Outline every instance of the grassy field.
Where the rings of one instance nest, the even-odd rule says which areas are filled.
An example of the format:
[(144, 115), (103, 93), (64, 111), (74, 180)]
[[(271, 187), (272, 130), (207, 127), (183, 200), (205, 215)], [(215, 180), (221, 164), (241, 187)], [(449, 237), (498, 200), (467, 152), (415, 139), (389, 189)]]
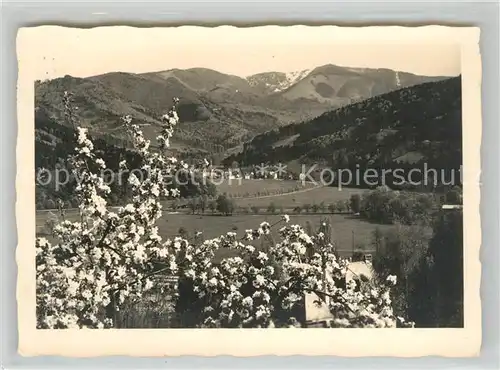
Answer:
[[(234, 231), (239, 235), (243, 236), (246, 229), (257, 228), (261, 222), (266, 221), (272, 224), (280, 220), (280, 215), (250, 215), (220, 216), (206, 216), (179, 214), (177, 215), (168, 215), (160, 220), (158, 224), (161, 236), (170, 236), (178, 234), (179, 229), (182, 227), (192, 234), (197, 231), (203, 231), (204, 237), (209, 238), (216, 237), (228, 231)], [(322, 219), (328, 219), (333, 229), (333, 237), (337, 243), (338, 249), (344, 251), (349, 255), (351, 255), (353, 239), (355, 244), (362, 243), (366, 245), (370, 244), (372, 233), (378, 225), (383, 231), (394, 226), (388, 225), (379, 225), (370, 223), (351, 216), (339, 215), (290, 215), (290, 223), (294, 224), (298, 224), (305, 227), (308, 221), (311, 223), (314, 229), (318, 228)]]
[[(226, 194), (234, 200), (237, 207), (258, 207), (264, 212), (271, 202), (274, 203), (277, 209), (282, 208), (287, 212), (291, 212), (295, 207), (299, 206), (319, 204), (322, 202), (327, 206), (340, 200), (344, 201), (349, 200), (352, 194), (361, 194), (367, 190), (355, 188), (344, 188), (340, 189), (332, 186), (323, 186), (311, 183), (307, 183), (303, 185), (300, 181), (286, 180), (283, 181), (266, 179), (262, 180), (250, 179), (246, 180), (242, 179), (240, 184), (237, 180), (231, 180), (230, 184), (227, 179), (221, 184), (217, 185), (217, 190), (218, 194)], [(172, 201), (164, 201), (164, 207), (170, 208)], [(188, 200), (181, 200), (180, 204), (187, 204)]]
[[(229, 231), (234, 231), (239, 235), (243, 236), (246, 229), (257, 228), (261, 222), (266, 221), (272, 224), (280, 219), (280, 215), (237, 215), (231, 216), (191, 215), (179, 213), (181, 214), (165, 214), (158, 222), (159, 232), (162, 237), (170, 237), (178, 235), (181, 228), (184, 228), (191, 236), (197, 231), (203, 231), (204, 238), (211, 238), (216, 237)], [(314, 229), (318, 228), (322, 219), (328, 219), (333, 229), (333, 233), (332, 237), (336, 241), (338, 250), (345, 256), (350, 256), (352, 251), (353, 244), (361, 243), (369, 247), (372, 233), (378, 225), (384, 231), (394, 226), (388, 225), (379, 225), (364, 221), (349, 215), (330, 215), (290, 215), (291, 223), (300, 225), (306, 227), (307, 222), (311, 223)], [(48, 213), (37, 213), (37, 234), (42, 235), (45, 221), (48, 217)], [(76, 213), (66, 215), (68, 219), (76, 219)]]
[[(359, 219), (347, 214), (292, 214), (291, 210), (297, 206), (319, 204), (324, 201), (325, 205), (342, 200), (348, 200), (353, 193), (361, 194), (363, 190), (346, 188), (339, 190), (335, 187), (315, 187), (311, 184), (293, 193), (235, 199), (236, 205), (240, 207), (260, 207), (262, 213), (272, 201), (278, 208), (283, 208), (286, 213), (290, 214), (291, 222), (305, 227), (307, 222), (311, 223), (314, 228), (318, 227), (321, 220), (327, 218), (335, 231), (333, 237), (336, 241), (339, 251), (344, 251), (344, 254), (350, 256), (353, 245), (360, 243), (369, 245), (371, 241), (371, 235), (377, 225)], [(164, 237), (177, 236), (181, 227), (188, 231), (191, 235), (198, 231), (203, 231), (205, 238), (213, 238), (230, 231), (234, 231), (243, 236), (246, 229), (256, 228), (263, 221), (273, 223), (280, 219), (280, 215), (264, 214), (236, 214), (232, 216), (209, 215), (193, 215), (187, 214), (186, 210), (178, 213), (173, 213), (165, 210), (164, 215), (158, 222), (159, 232)], [(294, 188), (299, 183), (295, 181), (258, 180), (243, 180), (240, 186), (237, 181), (230, 185), (226, 183), (219, 185), (219, 193), (227, 192), (242, 193), (241, 189), (254, 192), (260, 187), (264, 189)], [(51, 217), (49, 212), (41, 211), (37, 213), (37, 234), (43, 233), (46, 220)], [(77, 215), (76, 211), (67, 211), (67, 219), (76, 219)], [(378, 225), (382, 230), (393, 226), (387, 225)]]
[(274, 196), (236, 199), (236, 204), (239, 206), (246, 206), (267, 207), (272, 202), (278, 207), (282, 207), (285, 209), (292, 209), (297, 206), (302, 206), (306, 204), (312, 205), (323, 202), (327, 205), (342, 200), (348, 200), (352, 194), (361, 194), (365, 191), (361, 189), (356, 189), (346, 188), (339, 190), (335, 187), (312, 187), (295, 193), (276, 195)]

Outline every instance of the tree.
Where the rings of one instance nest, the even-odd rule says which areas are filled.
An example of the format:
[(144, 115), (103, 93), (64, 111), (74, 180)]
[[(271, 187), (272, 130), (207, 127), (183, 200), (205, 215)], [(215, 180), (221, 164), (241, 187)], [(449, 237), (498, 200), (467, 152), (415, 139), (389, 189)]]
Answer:
[(188, 207), (191, 211), (194, 215), (199, 207), (199, 199), (197, 198), (191, 198), (188, 203)]
[(199, 209), (200, 209), (202, 214), (204, 214), (208, 204), (208, 197), (206, 195), (202, 195), (199, 199)]
[(267, 212), (271, 214), (275, 214), (276, 212), (276, 206), (274, 202), (272, 202), (268, 205), (267, 210)]
[(210, 210), (213, 215), (217, 209), (217, 204), (215, 200), (210, 200), (208, 203), (208, 207)]
[(350, 208), (352, 212), (357, 214), (358, 213), (360, 212), (361, 198), (359, 194), (352, 194), (350, 198)]
[[(464, 323), (463, 308), (464, 301), (463, 280), (463, 214), (461, 210), (453, 210), (449, 211), (442, 211), (435, 222), (433, 235), (430, 241), (427, 259), (427, 265), (417, 282), (421, 286), (427, 290), (427, 295), (431, 297), (432, 312), (435, 316), (429, 320), (427, 307), (422, 308), (416, 312), (411, 312), (416, 319), (438, 327), (463, 327)], [(418, 295), (412, 302), (418, 301)], [(432, 284), (427, 283), (430, 279)]]
[(216, 207), (217, 211), (227, 216), (232, 215), (232, 214), (234, 210), (234, 201), (226, 196), (227, 195), (221, 195), (217, 198), (216, 203)]
[(418, 272), (420, 262), (427, 252), (429, 245), (430, 235), (423, 226), (417, 225), (397, 225), (396, 229), (390, 229), (384, 232), (376, 232), (373, 239), (372, 245), (377, 251), (373, 259), (373, 267), (375, 274), (379, 280), (383, 280), (389, 274), (398, 276), (398, 285), (394, 289), (393, 293), (394, 309), (397, 314), (406, 317), (410, 314), (411, 309), (410, 304), (410, 296), (416, 283), (415, 276)]
[(180, 197), (185, 198), (191, 198), (199, 196), (204, 195), (208, 197), (213, 197), (217, 194), (217, 190), (214, 184), (207, 179), (202, 177), (201, 173), (194, 173), (189, 169), (182, 168), (173, 176), (172, 183), (172, 187), (178, 190)]
[(349, 201), (348, 199), (344, 201), (344, 208), (346, 211), (347, 212), (351, 211), (350, 203), (350, 199)]
[[(394, 213), (393, 209), (394, 203), (394, 199), (399, 197), (399, 194), (390, 190), (387, 186), (380, 186), (373, 190), (369, 191), (363, 194), (363, 196), (361, 200), (360, 211), (361, 216), (367, 219), (380, 223), (391, 224), (394, 220)], [(403, 207), (399, 209), (405, 210), (407, 208)], [(401, 203), (401, 200), (396, 200), (400, 203)]]
[(436, 209), (438, 208), (433, 194), (418, 194), (416, 198), (415, 203), (413, 209), (414, 219), (418, 220), (423, 223), (427, 225), (431, 225), (434, 218)]
[(330, 213), (335, 213), (336, 207), (337, 206), (333, 203), (332, 203), (328, 205), (328, 209)]
[(372, 245), (376, 252), (377, 253), (380, 251), (383, 246), (383, 240), (384, 236), (379, 226), (377, 226), (373, 232), (372, 235)]
[(453, 188), (446, 192), (445, 197), (445, 202), (448, 204), (457, 205), (462, 204), (462, 191), (458, 186), (454, 186)]
[(391, 222), (397, 221), (398, 222), (406, 225), (410, 225), (413, 223), (412, 214), (413, 207), (409, 203), (407, 199), (403, 199), (401, 196), (397, 196), (389, 200), (388, 206), (391, 214), (383, 215), (384, 219), (388, 219)]
[[(79, 186), (74, 190), (80, 201), (80, 219), (76, 221), (63, 220), (55, 229), (57, 243), (53, 245), (43, 238), (36, 238), (37, 288), (37, 328), (48, 328), (86, 327), (95, 328), (113, 327), (117, 322), (118, 307), (126, 301), (136, 299), (155, 285), (150, 278), (162, 269), (157, 265), (169, 266), (175, 272), (175, 255), (167, 251), (171, 246), (158, 245), (159, 237), (155, 223), (161, 215), (161, 196), (178, 195), (178, 191), (169, 189), (163, 179), (166, 174), (174, 173), (184, 165), (157, 153), (152, 154), (149, 150), (149, 142), (145, 140), (138, 126), (132, 125), (130, 117), (125, 117), (124, 122), (132, 137), (135, 148), (143, 158), (142, 168), (149, 167), (147, 178), (141, 180), (132, 173), (128, 182), (133, 201), (115, 212), (107, 206), (106, 197), (111, 189), (103, 182), (101, 170), (106, 166), (104, 161), (96, 156), (93, 144), (86, 129), (78, 127), (75, 154), (69, 158), (74, 177), (79, 179)], [(161, 152), (165, 150), (178, 118), (174, 108), (163, 116), (163, 129), (159, 139), (158, 147)], [(63, 97), (67, 116), (71, 117), (69, 94)], [(127, 162), (120, 162), (120, 167), (127, 170)]]

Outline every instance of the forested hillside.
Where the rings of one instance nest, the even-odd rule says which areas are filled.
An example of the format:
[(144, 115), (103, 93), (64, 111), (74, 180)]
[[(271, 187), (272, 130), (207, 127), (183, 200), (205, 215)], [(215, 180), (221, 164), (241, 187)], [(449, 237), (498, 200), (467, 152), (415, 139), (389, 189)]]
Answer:
[(178, 110), (180, 120), (172, 146), (185, 151), (200, 150), (212, 154), (221, 154), (231, 149), (236, 148), (256, 135), (295, 122), (314, 117), (329, 110), (399, 88), (442, 78), (422, 76), (383, 69), (364, 69), (325, 65), (314, 69), (288, 73), (266, 72), (246, 77), (235, 76), (204, 68), (177, 69), (139, 74), (115, 72), (84, 78), (69, 76), (46, 81), (37, 81), (35, 88), (36, 106), (44, 109), (51, 119), (59, 122), (63, 117), (62, 97), (65, 90), (73, 93), (76, 112), (80, 124), (93, 129), (95, 135), (111, 135), (121, 139), (126, 135), (119, 118), (129, 114), (137, 124), (142, 125), (145, 134), (149, 139), (156, 137), (160, 124), (159, 118), (175, 96), (180, 99)]
[(309, 164), (318, 163), (324, 167), (343, 168), (418, 168), (426, 163), (428, 168), (443, 169), (459, 169), (462, 161), (461, 77), (457, 77), (435, 82), (431, 82), (395, 91), (382, 95), (323, 114), (312, 120), (279, 128), (255, 137), (251, 142), (245, 144), (242, 152), (225, 159), (226, 163), (237, 162), (244, 165), (266, 163), (284, 163), (297, 162)]

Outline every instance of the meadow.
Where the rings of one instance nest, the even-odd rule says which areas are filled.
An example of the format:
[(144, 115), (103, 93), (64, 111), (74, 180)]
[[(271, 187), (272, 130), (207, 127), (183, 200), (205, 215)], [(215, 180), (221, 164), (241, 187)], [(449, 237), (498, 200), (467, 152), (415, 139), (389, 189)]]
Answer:
[[(345, 257), (351, 256), (353, 248), (362, 243), (370, 253), (372, 233), (378, 225), (383, 231), (394, 226), (388, 225), (379, 225), (362, 220), (350, 214), (313, 213), (305, 214), (295, 214), (291, 211), (298, 206), (318, 204), (322, 202), (327, 206), (340, 200), (345, 201), (349, 199), (352, 194), (361, 194), (364, 190), (360, 189), (329, 187), (306, 184), (300, 189), (291, 193), (263, 196), (252, 196), (234, 199), (237, 208), (245, 208), (256, 207), (260, 208), (259, 214), (242, 214), (238, 212), (231, 216), (224, 216), (217, 214), (213, 214), (208, 210), (203, 214), (190, 214), (186, 209), (182, 209), (178, 212), (171, 212), (165, 208), (163, 217), (158, 221), (159, 234), (164, 238), (179, 235), (182, 228), (189, 235), (193, 235), (199, 231), (203, 231), (203, 238), (214, 238), (232, 230), (243, 237), (246, 229), (256, 229), (264, 220), (272, 224), (280, 220), (280, 209), (290, 215), (290, 222), (306, 228), (309, 223), (313, 229), (317, 229), (323, 220), (328, 220), (333, 229), (332, 238), (336, 243), (339, 253)], [(219, 194), (227, 193), (234, 194), (243, 193), (242, 189), (256, 195), (260, 191), (267, 190), (271, 192), (280, 188), (290, 191), (300, 183), (296, 181), (264, 180), (253, 180), (235, 180), (231, 183), (225, 182), (219, 185), (217, 189)], [(46, 221), (54, 216), (56, 212), (44, 211), (38, 211), (36, 217), (37, 235), (46, 234)], [(78, 216), (76, 210), (67, 210), (65, 219), (76, 220)], [(266, 209), (272, 201), (278, 210), (276, 214), (267, 214)], [(218, 257), (229, 254), (229, 251), (220, 251)], [(50, 240), (50, 235), (44, 235)], [(258, 243), (254, 246), (259, 247)]]
[[(280, 215), (244, 215), (222, 216), (175, 214), (177, 215), (167, 215), (158, 221), (158, 225), (161, 235), (166, 237), (179, 234), (179, 230), (182, 228), (192, 235), (197, 231), (203, 231), (204, 238), (211, 238), (219, 236), (229, 231), (233, 231), (242, 236), (245, 234), (245, 230), (258, 228), (261, 222), (266, 221), (273, 224), (279, 221), (281, 217)], [(365, 245), (369, 251), (373, 232), (377, 226), (384, 230), (394, 227), (391, 225), (379, 225), (367, 222), (358, 218), (348, 215), (327, 214), (321, 215), (310, 214), (308, 215), (290, 215), (290, 224), (298, 224), (305, 228), (309, 222), (313, 229), (317, 229), (322, 221), (328, 220), (333, 229), (332, 238), (336, 242), (339, 253), (345, 256), (351, 256), (353, 247), (361, 243)]]
[(345, 188), (340, 190), (336, 187), (324, 186), (314, 186), (291, 193), (260, 197), (252, 197), (237, 199), (235, 199), (236, 205), (242, 207), (247, 206), (266, 207), (272, 202), (279, 208), (281, 207), (286, 210), (290, 210), (298, 206), (318, 204), (322, 202), (326, 205), (342, 200), (348, 200), (352, 194), (361, 194), (365, 191), (363, 189)]
[[(281, 215), (235, 215), (231, 216), (209, 215), (193, 215), (181, 213), (175, 214), (164, 213), (163, 217), (158, 221), (159, 234), (164, 238), (178, 235), (182, 227), (190, 235), (202, 230), (204, 238), (213, 238), (231, 231), (243, 236), (246, 229), (257, 229), (261, 222), (266, 221), (272, 224), (280, 220)], [(323, 220), (328, 220), (333, 229), (332, 238), (336, 243), (339, 253), (345, 257), (351, 256), (353, 247), (361, 243), (366, 246), (366, 251), (373, 252), (370, 248), (372, 234), (377, 226), (382, 230), (386, 230), (395, 226), (389, 225), (379, 225), (365, 221), (350, 215), (330, 214), (319, 214), (297, 215), (291, 214), (290, 219), (290, 224), (298, 224), (305, 228), (309, 222), (314, 229), (318, 228)], [(46, 212), (39, 212), (37, 216), (37, 234), (52, 239), (44, 231), (45, 222), (49, 216)], [(67, 219), (77, 219), (77, 213), (67, 213)], [(220, 251), (219, 256), (226, 255), (228, 251)]]
[[(282, 209), (286, 212), (291, 213), (295, 207), (307, 205), (311, 206), (315, 204), (318, 205), (323, 202), (326, 207), (331, 204), (341, 201), (345, 201), (349, 200), (352, 194), (361, 194), (366, 190), (357, 188), (341, 188), (330, 186), (324, 186), (319, 184), (308, 182), (303, 183), (299, 181), (290, 180), (252, 179), (235, 179), (231, 180), (225, 179), (223, 183), (216, 185), (218, 195), (224, 194), (233, 200), (237, 208), (236, 212), (241, 213), (241, 209), (255, 207), (260, 209), (259, 213), (265, 212), (268, 206), (273, 203), (277, 209)], [(188, 203), (188, 199), (184, 199), (176, 203), (180, 206), (186, 207)], [(163, 204), (167, 209), (172, 207), (172, 201), (165, 201)], [(247, 213), (254, 213), (250, 209)]]

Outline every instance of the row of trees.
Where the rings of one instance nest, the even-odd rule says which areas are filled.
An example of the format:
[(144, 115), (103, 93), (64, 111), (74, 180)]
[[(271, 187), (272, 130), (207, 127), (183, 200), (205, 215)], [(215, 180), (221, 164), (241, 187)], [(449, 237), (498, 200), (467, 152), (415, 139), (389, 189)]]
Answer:
[[(231, 215), (236, 212), (243, 214), (260, 214), (262, 213), (275, 214), (284, 212), (284, 207), (271, 201), (266, 207), (260, 207), (255, 205), (243, 206), (237, 206), (233, 198), (229, 197), (224, 193), (216, 198), (210, 198), (207, 196), (203, 196), (191, 198), (185, 201), (183, 207), (186, 207), (193, 214), (204, 214), (209, 211), (212, 214), (218, 213), (226, 215)], [(341, 213), (350, 212), (354, 204), (354, 210), (358, 209), (354, 198), (350, 200), (339, 200), (333, 203), (327, 204), (324, 202), (310, 204), (298, 205), (293, 208), (293, 213), (298, 214), (304, 213), (306, 214)], [(170, 208), (175, 211), (182, 207), (179, 201), (171, 201)]]
[(461, 189), (455, 186), (442, 196), (438, 198), (437, 194), (396, 191), (391, 190), (386, 186), (381, 186), (373, 190), (367, 191), (362, 195), (353, 194), (350, 199), (350, 206), (354, 213), (360, 213), (360, 216), (368, 220), (383, 224), (400, 223), (406, 225), (412, 225), (418, 223), (422, 223), (429, 226), (443, 203), (456, 204), (461, 204)]
[[(208, 211), (210, 211), (212, 215), (216, 212), (227, 216), (232, 215), (236, 207), (234, 200), (230, 198), (224, 194), (219, 196), (216, 198), (209, 198), (208, 196), (204, 195), (187, 199), (184, 203), (184, 206), (187, 207), (192, 214), (204, 214)], [(175, 211), (183, 205), (177, 200), (173, 200), (170, 204), (170, 208)]]

